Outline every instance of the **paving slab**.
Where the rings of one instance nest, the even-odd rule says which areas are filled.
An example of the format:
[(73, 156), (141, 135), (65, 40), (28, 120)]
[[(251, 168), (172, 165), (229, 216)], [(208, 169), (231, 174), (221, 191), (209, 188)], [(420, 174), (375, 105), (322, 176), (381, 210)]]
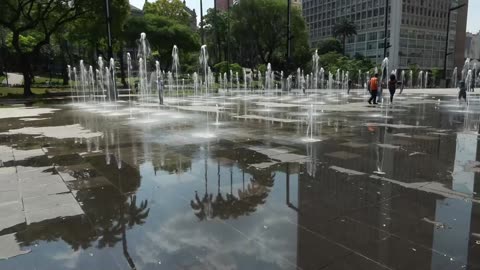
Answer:
[(15, 234), (10, 234), (6, 235), (0, 236), (0, 259), (7, 259), (21, 255), (25, 254), (30, 253), (30, 250), (22, 250), (16, 240)]
[(339, 159), (346, 160), (358, 158), (360, 157), (360, 155), (353, 153), (342, 151), (336, 151), (338, 152), (333, 152), (325, 154), (327, 156)]
[(66, 193), (64, 194), (48, 195), (26, 198), (23, 199), (24, 204), (27, 223), (28, 224), (61, 217), (73, 216), (80, 215), (84, 213), (80, 206), (71, 193)]
[(20, 224), (25, 223), (25, 215), (23, 211), (23, 207), (21, 201), (16, 201), (18, 202), (13, 202), (8, 204), (4, 204), (0, 205), (0, 231), (14, 226)]

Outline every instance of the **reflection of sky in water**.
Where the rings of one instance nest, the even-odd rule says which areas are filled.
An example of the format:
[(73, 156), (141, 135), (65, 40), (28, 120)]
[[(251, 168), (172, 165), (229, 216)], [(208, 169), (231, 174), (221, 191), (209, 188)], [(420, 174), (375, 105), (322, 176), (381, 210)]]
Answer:
[[(138, 199), (148, 199), (151, 210), (146, 224), (139, 230), (134, 229), (128, 233), (135, 245), (134, 256), (144, 263), (162, 261), (162, 265), (172, 266), (181, 261), (194, 263), (198, 260), (212, 269), (290, 269), (296, 261), (296, 230), (289, 217), (295, 212), (286, 206), (285, 181), (286, 177), (285, 173), (276, 172), (275, 183), (269, 194), (264, 205), (259, 205), (256, 211), (233, 220), (222, 221), (218, 218), (200, 222), (194, 214), (194, 210), (190, 206), (190, 200), (194, 199), (196, 189), (201, 196), (205, 191), (205, 159), (197, 158), (192, 161), (192, 170), (185, 173), (171, 174), (159, 170), (155, 176), (152, 163), (145, 163), (140, 166), (143, 184), (137, 193)], [(238, 166), (220, 165), (220, 192), (224, 194), (231, 192), (238, 197), (238, 190), (244, 189), (243, 176), (246, 185), (250, 184), (251, 174), (245, 173), (244, 177)], [(208, 180), (207, 192), (216, 195), (218, 190), (218, 166), (215, 160), (209, 159), (207, 168)], [(290, 175), (290, 202), (298, 206), (298, 175)]]

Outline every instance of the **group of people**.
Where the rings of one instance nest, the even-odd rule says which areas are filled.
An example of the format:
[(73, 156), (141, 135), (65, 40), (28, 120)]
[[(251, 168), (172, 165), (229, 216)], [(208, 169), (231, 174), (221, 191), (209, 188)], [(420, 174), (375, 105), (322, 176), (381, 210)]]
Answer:
[[(377, 73), (368, 81), (367, 86), (371, 96), (369, 100), (368, 101), (369, 104), (378, 104), (378, 102), (381, 98), (382, 87), (381, 86), (379, 78), (379, 74)], [(396, 75), (395, 74), (391, 74), (387, 86), (389, 90), (390, 94), (390, 102), (393, 103), (393, 99), (397, 89), (397, 85), (398, 83), (396, 79)]]
[[(381, 87), (379, 79), (379, 74), (375, 74), (367, 83), (368, 91), (370, 92), (371, 96), (367, 103), (372, 104), (378, 104), (378, 102), (381, 98), (381, 92), (383, 87)], [(390, 94), (390, 103), (393, 103), (393, 99), (396, 92), (398, 83), (396, 79), (396, 75), (391, 73), (387, 86), (389, 90)], [(458, 97), (459, 101), (464, 100), (468, 105), (467, 98), (467, 84), (463, 81), (459, 81), (459, 92)], [(470, 91), (474, 92), (474, 84), (472, 83)], [(403, 84), (402, 89), (403, 91)]]

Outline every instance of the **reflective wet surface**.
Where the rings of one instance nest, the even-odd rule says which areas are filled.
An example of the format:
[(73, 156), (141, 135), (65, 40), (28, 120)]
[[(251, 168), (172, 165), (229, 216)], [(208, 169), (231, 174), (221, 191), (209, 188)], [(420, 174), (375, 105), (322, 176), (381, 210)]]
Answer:
[(94, 104), (75, 105), (52, 101), (28, 105), (6, 105), (0, 109), (0, 257), (0, 269), (329, 269), (480, 269), (480, 202), (478, 129), (480, 117), (480, 98), (472, 94), (470, 106), (458, 103), (453, 90), (446, 94), (403, 94), (391, 105), (370, 107), (360, 92), (348, 96), (330, 92), (307, 96), (239, 96), (167, 100), (168, 106), (122, 102), (116, 105)]

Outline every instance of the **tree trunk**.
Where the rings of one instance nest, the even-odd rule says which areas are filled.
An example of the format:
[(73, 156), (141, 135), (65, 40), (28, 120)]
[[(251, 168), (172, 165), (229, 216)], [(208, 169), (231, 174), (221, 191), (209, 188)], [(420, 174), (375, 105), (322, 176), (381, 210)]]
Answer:
[(121, 82), (124, 87), (124, 88), (128, 88), (129, 86), (128, 87), (125, 77), (126, 79), (125, 70), (123, 54), (123, 48), (122, 46), (120, 50), (117, 54), (118, 58), (119, 58), (119, 62), (121, 75)]
[(32, 79), (32, 75), (30, 63), (30, 59), (28, 55), (29, 54), (24, 54), (21, 56), (22, 64), (22, 71), (24, 82), (24, 95), (25, 97), (29, 97), (33, 95), (33, 93), (31, 89)]

